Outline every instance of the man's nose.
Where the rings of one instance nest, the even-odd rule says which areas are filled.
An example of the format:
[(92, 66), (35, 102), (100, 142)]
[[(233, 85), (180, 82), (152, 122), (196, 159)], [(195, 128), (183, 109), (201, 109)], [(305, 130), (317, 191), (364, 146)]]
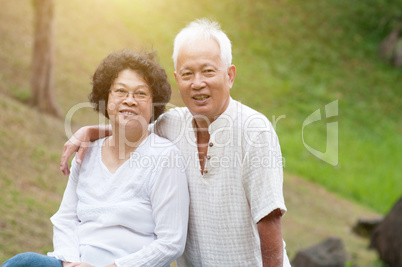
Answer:
[(200, 73), (196, 73), (193, 80), (192, 85), (192, 89), (202, 89), (205, 85), (205, 83), (203, 75)]

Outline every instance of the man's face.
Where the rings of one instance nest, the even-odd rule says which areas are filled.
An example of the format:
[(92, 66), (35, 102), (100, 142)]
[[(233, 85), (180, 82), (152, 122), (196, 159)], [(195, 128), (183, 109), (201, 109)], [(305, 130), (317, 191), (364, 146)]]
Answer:
[(230, 96), (229, 92), (233, 85), (235, 74), (235, 69), (234, 65), (228, 66), (223, 63), (220, 57), (220, 49), (218, 44), (214, 39), (208, 40), (200, 39), (190, 44), (182, 46), (179, 52), (177, 62), (177, 69), (174, 74), (182, 98), (184, 103), (193, 115), (197, 117), (202, 116), (210, 122), (214, 120), (225, 111), (229, 103)]

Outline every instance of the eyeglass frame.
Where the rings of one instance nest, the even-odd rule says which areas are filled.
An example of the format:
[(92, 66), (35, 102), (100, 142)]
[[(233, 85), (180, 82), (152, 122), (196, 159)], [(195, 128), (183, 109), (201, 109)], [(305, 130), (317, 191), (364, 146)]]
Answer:
[[(108, 92), (113, 94), (117, 97), (123, 99), (128, 98), (131, 93), (133, 97), (136, 101), (146, 101), (153, 97), (153, 96), (154, 95), (145, 93), (147, 94), (143, 97), (145, 98), (136, 98), (140, 95), (136, 95), (137, 91), (131, 92), (125, 89), (117, 88), (113, 88), (115, 89), (108, 89)], [(124, 91), (126, 92), (124, 96), (118, 94), (120, 93), (115, 91), (118, 90)]]

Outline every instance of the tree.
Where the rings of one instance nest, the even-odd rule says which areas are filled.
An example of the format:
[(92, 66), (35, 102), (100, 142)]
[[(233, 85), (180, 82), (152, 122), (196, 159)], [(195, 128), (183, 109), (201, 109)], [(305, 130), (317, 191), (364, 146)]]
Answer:
[(402, 67), (402, 18), (400, 18), (398, 23), (394, 29), (381, 43), (378, 50), (381, 57), (383, 59), (389, 62), (395, 66), (396, 67)]
[(54, 80), (53, 76), (54, 60), (54, 40), (53, 42), (54, 28), (53, 16), (54, 14), (54, 4), (53, 0), (33, 0), (34, 14), (34, 40), (31, 83), (32, 95), (30, 100), (30, 104), (36, 107), (41, 111), (58, 117), (62, 116), (60, 110), (57, 106), (53, 98), (53, 86)]

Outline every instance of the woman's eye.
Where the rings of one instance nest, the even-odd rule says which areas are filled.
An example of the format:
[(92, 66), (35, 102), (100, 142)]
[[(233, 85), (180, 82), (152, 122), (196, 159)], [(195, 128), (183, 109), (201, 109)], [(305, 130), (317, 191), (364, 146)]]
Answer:
[(128, 92), (124, 89), (116, 89), (115, 91), (118, 93), (126, 93)]

